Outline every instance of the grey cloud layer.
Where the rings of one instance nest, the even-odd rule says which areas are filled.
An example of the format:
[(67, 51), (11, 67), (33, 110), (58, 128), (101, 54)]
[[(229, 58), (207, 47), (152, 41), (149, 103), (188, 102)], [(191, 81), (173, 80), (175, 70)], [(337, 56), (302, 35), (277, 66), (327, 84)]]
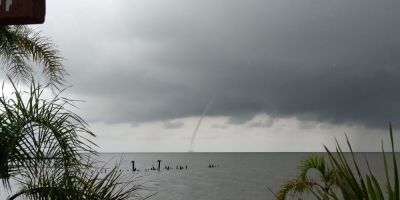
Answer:
[[(74, 11), (75, 19), (85, 15), (90, 17), (77, 21), (54, 14), (54, 21), (61, 20), (65, 27), (75, 26), (79, 31), (68, 36), (62, 35), (63, 31), (54, 31), (51, 21), (46, 27), (55, 39), (68, 59), (67, 63), (74, 87), (71, 91), (88, 97), (87, 109), (91, 120), (111, 122), (138, 122), (164, 120), (200, 115), (208, 101), (215, 96), (208, 115), (229, 116), (233, 123), (239, 123), (252, 118), (257, 113), (267, 113), (274, 117), (294, 116), (306, 120), (336, 123), (357, 123), (380, 128), (390, 120), (399, 124), (400, 98), (398, 87), (400, 83), (400, 29), (398, 25), (400, 2), (392, 1), (316, 1), (312, 0), (290, 1), (281, 0), (267, 1), (121, 1), (119, 5), (99, 1), (95, 8), (87, 13), (82, 10)], [(70, 2), (78, 4), (79, 0)]]

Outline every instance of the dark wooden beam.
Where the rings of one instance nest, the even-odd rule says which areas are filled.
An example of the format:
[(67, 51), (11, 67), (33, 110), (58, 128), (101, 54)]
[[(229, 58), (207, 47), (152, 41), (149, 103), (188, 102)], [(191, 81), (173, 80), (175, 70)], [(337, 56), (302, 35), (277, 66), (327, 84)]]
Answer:
[(46, 5), (45, 0), (0, 0), (1, 4), (0, 5), (0, 25), (9, 25), (30, 24), (41, 24), (45, 22)]

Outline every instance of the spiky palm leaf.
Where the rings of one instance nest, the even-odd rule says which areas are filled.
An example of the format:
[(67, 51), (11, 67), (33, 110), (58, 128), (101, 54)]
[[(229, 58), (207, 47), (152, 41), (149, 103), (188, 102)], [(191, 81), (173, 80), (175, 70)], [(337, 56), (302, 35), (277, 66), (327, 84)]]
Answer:
[(343, 195), (344, 199), (377, 200), (383, 200), (385, 191), (382, 190), (382, 185), (386, 185), (387, 200), (398, 200), (400, 187), (399, 182), (399, 178), (397, 164), (394, 146), (393, 129), (391, 124), (389, 124), (389, 129), (392, 154), (393, 173), (394, 185), (392, 185), (388, 174), (389, 168), (385, 152), (382, 144), (383, 162), (386, 179), (384, 184), (378, 182), (374, 174), (370, 168), (367, 159), (366, 163), (368, 171), (364, 176), (360, 170), (359, 163), (356, 162), (352, 147), (347, 137), (347, 145), (351, 154), (351, 161), (347, 160), (339, 144), (337, 142), (337, 152), (335, 155), (325, 147), (331, 161), (332, 165), (339, 169), (337, 175), (340, 180), (339, 186)]
[(42, 71), (47, 80), (52, 86), (57, 87), (61, 85), (66, 74), (62, 64), (62, 58), (59, 54), (59, 52), (49, 38), (41, 36), (40, 32), (36, 32), (30, 27), (23, 25), (12, 25), (10, 26), (0, 26), (0, 59), (3, 68), (9, 76), (26, 80), (30, 80), (32, 75), (32, 64), (36, 63), (43, 67)]
[(12, 200), (22, 197), (31, 200), (41, 199), (42, 200), (124, 200), (134, 198), (139, 199), (140, 197), (136, 191), (142, 187), (134, 184), (132, 177), (123, 175), (122, 171), (119, 171), (117, 166), (105, 173), (104, 172), (103, 168), (97, 168), (91, 164), (89, 168), (75, 168), (75, 170), (69, 172), (68, 176), (65, 175), (63, 171), (56, 168), (52, 168), (48, 170), (43, 170), (35, 176), (29, 178), (27, 183), (25, 183), (23, 188), (7, 199)]
[[(383, 183), (379, 182), (372, 171), (366, 158), (365, 161), (368, 171), (367, 173), (360, 171), (360, 164), (356, 159), (351, 145), (346, 135), (347, 146), (350, 152), (350, 156), (347, 157), (336, 139), (336, 152), (334, 153), (324, 146), (329, 158), (330, 163), (328, 166), (322, 157), (318, 158), (312, 156), (302, 162), (302, 166), (300, 168), (300, 174), (297, 178), (290, 181), (281, 186), (281, 190), (278, 192), (277, 199), (285, 199), (287, 194), (300, 194), (306, 191), (310, 191), (318, 199), (338, 199), (338, 194), (345, 200), (381, 200), (385, 199), (392, 200), (399, 200), (400, 192), (400, 187), (398, 169), (396, 155), (394, 146), (393, 129), (392, 125), (389, 123), (389, 130), (390, 134), (392, 165), (393, 171), (390, 177), (389, 172), (389, 165), (382, 143), (383, 165), (386, 181)], [(323, 174), (324, 171), (326, 175), (321, 177), (330, 186), (335, 186), (338, 190), (333, 191), (308, 179), (306, 175), (309, 168), (314, 168), (318, 170)], [(326, 173), (327, 166), (333, 169), (330, 173)], [(391, 184), (393, 180), (395, 184)], [(386, 191), (382, 190), (385, 188), (386, 186)]]
[(132, 177), (126, 176), (116, 167), (110, 170), (105, 174), (100, 171), (91, 172), (97, 166), (90, 156), (97, 153), (90, 146), (95, 145), (86, 136), (91, 137), (95, 135), (88, 129), (85, 121), (68, 109), (71, 104), (70, 100), (63, 98), (58, 95), (50, 99), (43, 98), (45, 88), (33, 82), (28, 92), (20, 92), (10, 78), (11, 84), (14, 90), (10, 98), (3, 94), (0, 99), (0, 179), (7, 185), (11, 179), (16, 183), (20, 190), (8, 198), (11, 200), (15, 199), (44, 200), (124, 200), (137, 196), (136, 190), (141, 187), (134, 185)]
[(95, 136), (87, 127), (86, 122), (67, 108), (71, 101), (57, 95), (51, 99), (44, 99), (42, 96), (45, 88), (32, 82), (30, 89), (26, 94), (18, 90), (15, 84), (11, 81), (14, 91), (10, 99), (3, 94), (0, 98), (0, 118), (1, 152), (0, 177), (3, 181), (7, 181), (10, 176), (23, 173), (35, 174), (43, 163), (51, 162), (60, 165), (66, 172), (75, 165), (79, 166), (83, 157), (89, 153), (95, 153), (90, 146), (92, 144), (85, 136)]

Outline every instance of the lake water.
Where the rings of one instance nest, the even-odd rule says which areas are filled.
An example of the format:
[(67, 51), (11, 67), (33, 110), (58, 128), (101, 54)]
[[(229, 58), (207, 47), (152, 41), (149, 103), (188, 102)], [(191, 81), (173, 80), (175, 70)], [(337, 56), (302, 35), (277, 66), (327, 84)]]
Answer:
[[(118, 160), (122, 159), (122, 168), (126, 170), (131, 169), (131, 161), (135, 160), (135, 167), (142, 171), (137, 173), (142, 177), (137, 181), (144, 184), (150, 190), (145, 195), (156, 193), (157, 194), (149, 199), (162, 200), (256, 200), (274, 199), (272, 194), (267, 188), (277, 191), (279, 187), (284, 181), (294, 177), (300, 160), (311, 154), (309, 153), (128, 153), (124, 154), (102, 154), (101, 158), (105, 160), (113, 159)], [(381, 153), (367, 153), (367, 156), (373, 169), (377, 172), (378, 176), (383, 177), (382, 163)], [(143, 170), (153, 166), (157, 167), (159, 158), (161, 161), (161, 170), (166, 166), (171, 166), (173, 170), (149, 171), (147, 172)], [(187, 164), (188, 169), (180, 170), (176, 170), (176, 165), (186, 167)], [(364, 161), (364, 154), (359, 153), (357, 156), (359, 160)], [(210, 163), (220, 167), (215, 168), (209, 168)]]
[[(287, 180), (294, 177), (300, 160), (311, 154), (309, 153), (104, 153), (99, 156), (100, 160), (105, 161), (107, 167), (112, 167), (119, 161), (121, 170), (128, 175), (134, 175), (136, 177), (136, 183), (144, 186), (146, 190), (141, 191), (142, 196), (156, 194), (149, 199), (152, 200), (259, 200), (274, 199), (272, 194), (267, 188), (277, 191), (280, 185)], [(377, 175), (382, 178), (383, 174), (381, 153), (368, 153), (365, 154)], [(157, 160), (161, 160), (161, 171), (145, 170), (149, 168), (158, 166)], [(135, 166), (140, 172), (132, 172), (132, 166), (131, 161), (135, 161)], [(365, 155), (359, 152), (357, 158), (363, 161)], [(184, 166), (182, 170), (176, 169), (176, 166)], [(165, 166), (170, 166), (172, 170), (165, 170)], [(209, 168), (209, 165), (214, 165), (219, 167)]]

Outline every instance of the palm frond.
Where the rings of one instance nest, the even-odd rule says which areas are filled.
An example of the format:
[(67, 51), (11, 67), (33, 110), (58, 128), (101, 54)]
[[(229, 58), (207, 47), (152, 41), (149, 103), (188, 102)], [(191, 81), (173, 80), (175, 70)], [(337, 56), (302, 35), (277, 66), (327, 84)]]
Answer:
[[(386, 180), (383, 184), (378, 181), (371, 168), (367, 159), (365, 157), (365, 163), (369, 172), (366, 173), (361, 171), (360, 163), (357, 161), (348, 137), (346, 135), (346, 140), (350, 155), (351, 156), (347, 157), (336, 139), (336, 151), (335, 153), (331, 151), (325, 146), (324, 147), (327, 153), (330, 163), (329, 165), (326, 164), (323, 157), (313, 156), (309, 156), (307, 159), (303, 160), (299, 168), (299, 174), (296, 179), (290, 181), (284, 184), (276, 197), (279, 199), (284, 199), (287, 193), (301, 193), (308, 190), (318, 199), (338, 199), (338, 196), (342, 196), (343, 200), (381, 200), (385, 199), (384, 193), (386, 192), (388, 200), (398, 200), (400, 188), (396, 156), (394, 145), (393, 128), (391, 124), (389, 124), (389, 128), (392, 160), (393, 174), (389, 175), (389, 164), (382, 143), (383, 165)], [(312, 180), (308, 179), (307, 172), (312, 168), (317, 169), (322, 175), (325, 185), (325, 187)], [(331, 190), (329, 186), (335, 186), (338, 190)], [(382, 191), (383, 185), (386, 186), (386, 191)], [(391, 178), (394, 178), (394, 185), (392, 185)]]
[(94, 137), (94, 135), (88, 128), (87, 122), (68, 109), (72, 103), (70, 99), (64, 98), (59, 94), (47, 99), (43, 97), (45, 88), (33, 81), (29, 90), (25, 92), (19, 91), (13, 81), (9, 79), (14, 90), (11, 96), (0, 95), (0, 137), (0, 178), (8, 187), (10, 178), (21, 188), (7, 199), (12, 200), (21, 198), (31, 200), (112, 200), (141, 199), (137, 192), (141, 187), (134, 184), (135, 179), (119, 170), (119, 164), (104, 174), (102, 168), (96, 171), (98, 164), (90, 156), (97, 153), (91, 147), (95, 145), (84, 136)]
[(12, 26), (0, 26), (0, 55), (2, 64), (9, 76), (27, 81), (31, 80), (32, 68), (29, 64), (31, 61), (42, 66), (43, 68), (42, 72), (50, 84), (55, 87), (62, 85), (66, 72), (62, 64), (63, 59), (60, 55), (56, 47), (48, 37), (41, 36), (40, 32), (36, 32), (28, 26), (20, 25), (14, 25)]
[(285, 200), (288, 195), (292, 196), (300, 195), (306, 192), (307, 191), (312, 191), (312, 189), (315, 185), (315, 183), (308, 181), (304, 181), (297, 179), (294, 179), (287, 181), (285, 184), (281, 185), (280, 189), (276, 194), (276, 200)]
[(81, 161), (87, 153), (95, 153), (91, 146), (94, 145), (91, 141), (83, 138), (84, 135), (95, 136), (88, 128), (86, 122), (74, 113), (68, 110), (66, 106), (69, 102), (68, 100), (57, 96), (49, 100), (42, 98), (44, 88), (33, 82), (30, 90), (26, 93), (19, 91), (14, 83), (10, 80), (14, 90), (10, 99), (4, 95), (0, 96), (0, 111), (1, 133), (4, 137), (2, 145), (2, 159), (7, 161), (1, 163), (0, 169), (1, 177), (9, 177), (11, 172), (15, 171), (35, 174), (38, 169), (40, 161), (50, 160), (59, 162), (67, 172), (72, 165), (81, 165)]
[(34, 176), (29, 176), (29, 182), (25, 183), (25, 187), (20, 190), (8, 198), (8, 200), (13, 200), (22, 197), (34, 200), (38, 199), (49, 200), (57, 199), (58, 200), (88, 200), (125, 200), (131, 198), (138, 199), (142, 197), (136, 191), (142, 187), (134, 184), (134, 179), (128, 175), (125, 175), (119, 170), (117, 165), (106, 173), (104, 173), (104, 168), (97, 168), (91, 164), (87, 164), (91, 167), (86, 167), (76, 168), (67, 175), (61, 170), (57, 170), (57, 168), (51, 168), (46, 170), (42, 170)]

